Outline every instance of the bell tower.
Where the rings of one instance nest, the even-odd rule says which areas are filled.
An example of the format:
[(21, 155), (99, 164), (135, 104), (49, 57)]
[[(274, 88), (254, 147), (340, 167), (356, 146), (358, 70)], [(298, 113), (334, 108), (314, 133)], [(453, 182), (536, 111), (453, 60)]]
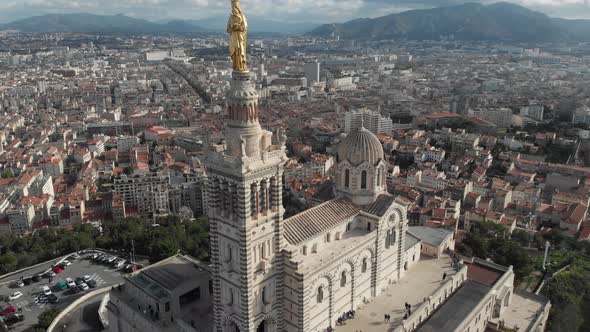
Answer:
[[(213, 267), (213, 292), (215, 332), (272, 332), (284, 330), (282, 314), (283, 280), (281, 249), (285, 246), (282, 233), (282, 223), (284, 211), (282, 204), (282, 188), (283, 166), (287, 159), (285, 151), (285, 137), (279, 134), (273, 145), (272, 133), (261, 129), (258, 117), (258, 94), (244, 64), (240, 59), (245, 58), (245, 28), (237, 23), (246, 22), (237, 0), (232, 0), (232, 15), (228, 24), (230, 34), (230, 47), (234, 68), (228, 100), (225, 133), (226, 140), (215, 144), (210, 144), (205, 163), (208, 177), (208, 190), (209, 200), (208, 215), (210, 224), (211, 260)], [(235, 41), (244, 41), (244, 48), (240, 50), (241, 45), (231, 45)]]

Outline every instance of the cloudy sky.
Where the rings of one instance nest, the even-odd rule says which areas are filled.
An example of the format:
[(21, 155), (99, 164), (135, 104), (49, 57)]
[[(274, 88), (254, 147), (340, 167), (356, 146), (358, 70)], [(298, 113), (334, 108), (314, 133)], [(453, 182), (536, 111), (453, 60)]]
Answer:
[[(65, 13), (86, 12), (98, 14), (124, 14), (156, 21), (176, 18), (185, 19), (201, 19), (209, 16), (226, 15), (230, 6), (230, 0), (0, 0), (0, 22), (7, 22), (26, 17), (50, 13)], [(242, 5), (248, 15), (254, 15), (272, 19), (278, 19), (291, 22), (316, 22), (320, 23), (339, 22), (361, 17), (375, 17), (411, 9), (435, 7), (462, 3), (468, 0), (242, 0)], [(590, 0), (508, 0), (545, 13), (551, 16), (570, 18), (590, 18)], [(486, 3), (495, 2), (491, 0), (470, 0), (472, 2), (481, 2)]]

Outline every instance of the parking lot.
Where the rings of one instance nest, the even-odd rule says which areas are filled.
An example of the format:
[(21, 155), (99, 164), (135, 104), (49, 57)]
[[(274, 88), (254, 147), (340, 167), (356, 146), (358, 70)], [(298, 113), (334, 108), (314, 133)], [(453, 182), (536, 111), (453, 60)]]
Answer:
[[(64, 308), (78, 298), (91, 291), (93, 288), (74, 294), (71, 288), (60, 290), (57, 286), (57, 284), (70, 278), (74, 280), (87, 276), (92, 280), (96, 289), (105, 287), (123, 282), (123, 278), (126, 274), (121, 268), (117, 269), (113, 268), (111, 264), (105, 264), (86, 258), (82, 255), (79, 259), (69, 259), (72, 265), (66, 266), (64, 270), (53, 277), (53, 281), (45, 276), (36, 282), (32, 281), (29, 285), (19, 287), (13, 283), (5, 284), (0, 286), (0, 296), (9, 296), (15, 292), (20, 292), (24, 295), (17, 299), (0, 302), (0, 307), (2, 310), (10, 306), (17, 307), (17, 313), (24, 315), (24, 321), (17, 323), (12, 326), (12, 331), (24, 331), (30, 328), (36, 324), (38, 320), (38, 316), (47, 309), (54, 307), (60, 309)], [(48, 286), (51, 290), (58, 298), (58, 302), (54, 304), (49, 303), (49, 297), (44, 295), (42, 290), (43, 286)], [(45, 272), (44, 267), (37, 269), (30, 270), (28, 274), (23, 277), (31, 276)]]

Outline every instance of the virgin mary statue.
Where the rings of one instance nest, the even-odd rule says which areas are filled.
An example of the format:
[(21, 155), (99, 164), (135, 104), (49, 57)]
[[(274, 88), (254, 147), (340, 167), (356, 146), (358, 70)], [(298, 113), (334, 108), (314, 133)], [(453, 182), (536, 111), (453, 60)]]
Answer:
[(246, 64), (246, 52), (247, 30), (247, 21), (245, 16), (240, 7), (239, 0), (232, 0), (232, 11), (229, 20), (228, 19), (227, 32), (230, 34), (229, 41), (230, 54), (233, 62), (233, 69), (237, 71), (245, 72), (249, 71)]

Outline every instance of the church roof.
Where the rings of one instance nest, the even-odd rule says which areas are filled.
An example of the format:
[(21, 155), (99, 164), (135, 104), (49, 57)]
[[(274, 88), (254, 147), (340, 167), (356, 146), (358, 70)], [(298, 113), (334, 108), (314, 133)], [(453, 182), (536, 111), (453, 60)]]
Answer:
[(439, 228), (435, 228), (420, 226), (412, 226), (408, 228), (408, 233), (410, 233), (421, 240), (425, 243), (435, 246), (440, 246), (448, 237), (452, 235), (452, 232), (448, 230)]
[(342, 162), (345, 160), (349, 161), (353, 166), (357, 166), (365, 162), (369, 162), (372, 165), (376, 165), (379, 161), (384, 159), (384, 155), (383, 148), (378, 138), (371, 132), (363, 127), (349, 133), (347, 137), (341, 142), (338, 148), (338, 161)]
[(378, 196), (374, 203), (368, 205), (363, 208), (363, 212), (365, 212), (376, 216), (381, 217), (385, 214), (395, 199), (395, 196), (390, 195), (386, 194), (383, 194)]
[(346, 198), (338, 198), (327, 202), (307, 210), (284, 221), (284, 235), (286, 240), (291, 244), (295, 245), (314, 237), (323, 232), (345, 221), (350, 219), (359, 213), (360, 207), (356, 205)]

